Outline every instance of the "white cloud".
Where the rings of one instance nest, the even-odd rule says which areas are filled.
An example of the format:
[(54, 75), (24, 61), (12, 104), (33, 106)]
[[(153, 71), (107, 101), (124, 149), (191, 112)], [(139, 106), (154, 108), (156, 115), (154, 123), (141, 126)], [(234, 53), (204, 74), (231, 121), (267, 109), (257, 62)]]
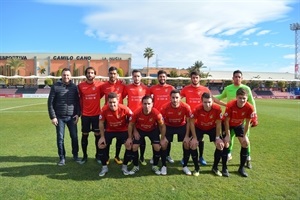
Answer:
[[(285, 14), (291, 9), (288, 5), (289, 0), (276, 1), (270, 0), (256, 1), (242, 0), (238, 1), (226, 0), (196, 1), (191, 0), (187, 1), (171, 0), (154, 1), (146, 0), (127, 0), (123, 1), (119, 0), (107, 1), (101, 0), (97, 1), (93, 0), (42, 0), (45, 2), (83, 6), (91, 9), (90, 13), (83, 17), (82, 21), (86, 26), (86, 30), (85, 34), (90, 37), (96, 37), (100, 40), (104, 40), (108, 42), (115, 43), (117, 46), (116, 52), (128, 52), (132, 53), (132, 63), (133, 67), (142, 67), (146, 65), (146, 61), (143, 57), (143, 52), (146, 47), (151, 47), (161, 60), (161, 65), (166, 66), (187, 67), (193, 64), (197, 60), (202, 60), (206, 66), (217, 66), (221, 67), (228, 66), (228, 62), (231, 58), (224, 55), (224, 50), (230, 47), (239, 46), (258, 45), (257, 41), (252, 43), (231, 41), (227, 38), (239, 34), (246, 36), (254, 33), (258, 30), (257, 25), (264, 22), (279, 20), (285, 18)], [(265, 30), (258, 33), (258, 35), (269, 33)], [(151, 58), (150, 63), (155, 61), (155, 58)]]
[(277, 71), (281, 72), (285, 72), (294, 73), (295, 71), (295, 65), (294, 64), (290, 64), (290, 65), (283, 67), (279, 68), (279, 70)]
[(271, 32), (270, 30), (263, 30), (259, 32), (256, 34), (258, 36), (267, 34)]
[(247, 36), (248, 35), (250, 35), (254, 33), (259, 29), (257, 28), (252, 28), (247, 30), (242, 34)]
[(281, 44), (269, 43), (265, 43), (264, 46), (267, 47), (273, 47), (288, 48), (295, 48), (295, 45), (285, 44)]
[[(284, 55), (283, 58), (288, 59), (295, 59), (295, 54), (287, 54), (289, 55)], [(298, 54), (298, 57), (300, 57), (300, 54)]]

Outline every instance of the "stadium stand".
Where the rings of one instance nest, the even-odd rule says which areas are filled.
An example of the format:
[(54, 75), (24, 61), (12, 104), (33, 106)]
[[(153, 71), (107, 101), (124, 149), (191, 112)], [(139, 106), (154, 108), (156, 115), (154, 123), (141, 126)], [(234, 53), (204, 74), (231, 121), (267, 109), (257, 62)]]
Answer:
[(35, 94), (37, 90), (37, 88), (18, 88), (15, 93), (18, 94)]

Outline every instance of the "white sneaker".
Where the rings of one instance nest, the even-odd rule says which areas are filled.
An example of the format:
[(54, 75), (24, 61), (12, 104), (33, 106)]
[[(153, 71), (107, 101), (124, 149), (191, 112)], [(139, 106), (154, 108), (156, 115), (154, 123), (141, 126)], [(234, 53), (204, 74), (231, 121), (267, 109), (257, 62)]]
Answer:
[(99, 174), (100, 177), (104, 176), (108, 171), (108, 167), (107, 166), (103, 166), (102, 169)]
[(251, 161), (251, 157), (249, 156), (247, 156), (247, 161)]
[(128, 170), (127, 165), (124, 165), (123, 163), (122, 167), (122, 171), (125, 176), (130, 174), (130, 172)]
[(191, 171), (189, 170), (187, 166), (183, 167), (183, 172), (187, 175), (192, 175)]
[(169, 156), (167, 156), (166, 159), (169, 163), (174, 163), (174, 160)]
[(151, 163), (149, 164), (153, 164), (153, 158), (151, 158), (149, 162)]
[(161, 175), (167, 175), (167, 167), (166, 166), (162, 166), (161, 169)]
[(135, 166), (132, 168), (133, 169), (129, 171), (130, 176), (131, 175), (135, 175), (134, 174), (139, 171), (139, 166)]
[(227, 162), (228, 161), (232, 160), (232, 156), (231, 153), (229, 153), (227, 158)]
[(152, 166), (152, 171), (154, 171), (156, 175), (160, 175), (161, 173), (161, 171), (160, 171), (158, 166)]

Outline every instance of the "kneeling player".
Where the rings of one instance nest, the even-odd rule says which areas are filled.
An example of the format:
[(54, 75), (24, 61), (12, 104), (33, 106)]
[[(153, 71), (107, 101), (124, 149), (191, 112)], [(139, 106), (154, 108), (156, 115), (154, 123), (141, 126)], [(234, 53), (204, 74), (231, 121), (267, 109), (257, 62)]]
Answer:
[(225, 120), (225, 127), (226, 135), (230, 135), (230, 132), (233, 131), (238, 139), (241, 145), (240, 158), (240, 165), (238, 171), (238, 172), (241, 176), (246, 177), (249, 175), (244, 171), (244, 166), (247, 160), (248, 154), (249, 139), (246, 133), (247, 133), (251, 125), (250, 123), (253, 118), (254, 120), (255, 114), (255, 112), (253, 106), (249, 103), (247, 101), (248, 95), (245, 89), (241, 88), (239, 88), (236, 93), (236, 100), (233, 100), (228, 103), (227, 104), (226, 109), (224, 114)]
[[(198, 141), (202, 141), (205, 134), (209, 135), (210, 140), (211, 142), (215, 142), (216, 147), (221, 147), (219, 139), (221, 132), (222, 111), (220, 106), (214, 103), (213, 102), (213, 98), (211, 94), (209, 93), (204, 93), (201, 97), (202, 103), (198, 106), (195, 109), (193, 113), (193, 117), (191, 120), (191, 129), (192, 133), (195, 132), (197, 137)], [(219, 148), (219, 150), (215, 152), (215, 163), (212, 170), (218, 175), (223, 175), (218, 171), (217, 166), (218, 162), (216, 160), (220, 160), (220, 156), (222, 153), (221, 149)], [(223, 168), (222, 172), (223, 172), (225, 176), (228, 174), (227, 169), (228, 168)], [(226, 155), (227, 157), (227, 152)]]

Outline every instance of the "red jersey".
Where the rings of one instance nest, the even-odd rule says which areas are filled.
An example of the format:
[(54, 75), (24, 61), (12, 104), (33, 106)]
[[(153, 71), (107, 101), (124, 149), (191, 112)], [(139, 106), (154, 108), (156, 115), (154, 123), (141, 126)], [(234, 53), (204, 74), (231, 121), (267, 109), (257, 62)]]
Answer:
[(164, 121), (165, 124), (169, 126), (176, 127), (182, 126), (186, 124), (186, 119), (192, 117), (192, 113), (189, 105), (181, 101), (179, 107), (175, 108), (172, 106), (171, 102), (168, 103), (163, 105), (160, 111), (163, 117)]
[(140, 85), (132, 84), (126, 86), (124, 92), (124, 97), (128, 96), (127, 97), (127, 106), (133, 111), (135, 111), (138, 107), (142, 106), (142, 99), (145, 95), (149, 95), (150, 93), (149, 88), (143, 84), (141, 83)]
[(97, 81), (92, 82), (94, 83), (88, 83), (85, 81), (83, 82), (82, 82), (78, 85), (78, 89), (80, 98), (80, 102), (81, 110), (83, 116), (96, 116), (100, 114), (100, 94), (101, 90), (100, 89), (103, 82)]
[(154, 108), (158, 109), (159, 110), (163, 104), (170, 102), (170, 92), (174, 89), (175, 89), (174, 87), (168, 84), (162, 85), (158, 84), (156, 85), (155, 85), (150, 88), (150, 92), (153, 96), (154, 100)]
[(105, 121), (106, 125), (105, 127), (106, 131), (111, 132), (118, 132), (127, 131), (128, 129), (128, 122), (132, 115), (132, 112), (127, 106), (120, 104), (119, 103), (118, 108), (116, 111), (112, 111), (109, 107), (108, 105), (103, 106), (102, 111), (99, 117), (100, 122), (101, 121)]
[(228, 117), (230, 118), (229, 122), (229, 126), (232, 127), (238, 126), (242, 124), (243, 124), (244, 120), (247, 119), (252, 119), (254, 116), (255, 112), (253, 106), (248, 102), (241, 108), (240, 109), (237, 105), (237, 100), (233, 100), (228, 103), (227, 104), (226, 109), (224, 115), (224, 117)]
[(213, 103), (210, 111), (205, 111), (203, 105), (201, 104), (195, 108), (195, 109), (193, 112), (193, 119), (195, 119), (195, 127), (205, 131), (207, 130), (211, 130), (211, 129), (216, 127), (216, 121), (218, 120), (222, 120), (222, 110), (220, 106), (214, 103)]
[(147, 115), (144, 114), (142, 110), (142, 107), (141, 107), (135, 111), (132, 118), (131, 118), (130, 122), (134, 123), (137, 129), (138, 129), (149, 132), (150, 131), (154, 130), (158, 125), (159, 124), (164, 124), (164, 122), (161, 114), (157, 109), (153, 108), (152, 107), (152, 111)]
[(123, 104), (123, 100), (124, 96), (123, 93), (125, 89), (125, 85), (119, 80), (118, 79), (116, 83), (112, 83), (108, 81), (102, 84), (101, 89), (101, 99), (104, 95), (105, 97), (105, 105), (107, 104), (108, 100), (108, 94), (112, 92), (116, 92), (114, 93), (118, 94), (119, 99), (119, 103)]
[(186, 98), (186, 103), (191, 106), (192, 111), (200, 104), (202, 103), (201, 97), (204, 92), (210, 93), (210, 91), (207, 87), (201, 86), (195, 87), (191, 84), (187, 86), (186, 86), (181, 90), (180, 94), (181, 96)]

